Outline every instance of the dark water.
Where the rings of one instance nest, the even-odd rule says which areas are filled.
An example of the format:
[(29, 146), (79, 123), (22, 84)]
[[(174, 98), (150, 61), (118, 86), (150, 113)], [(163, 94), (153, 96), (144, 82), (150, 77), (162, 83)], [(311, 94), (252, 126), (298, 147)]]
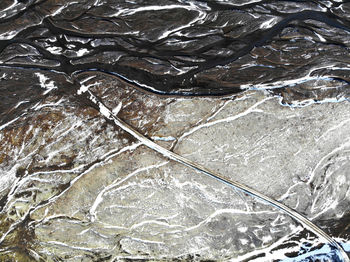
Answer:
[[(85, 1), (77, 3), (73, 1), (64, 2), (56, 1), (2, 1), (0, 36), (1, 87), (14, 84), (15, 88), (7, 88), (5, 94), (8, 101), (0, 106), (0, 113), (9, 110), (23, 100), (16, 89), (25, 84), (11, 74), (22, 74), (33, 87), (37, 85), (37, 77), (30, 79), (33, 74), (25, 69), (50, 71), (52, 77), (66, 78), (71, 83), (83, 71), (99, 71), (112, 74), (131, 83), (144, 90), (159, 94), (168, 95), (203, 96), (235, 94), (248, 89), (265, 89), (282, 96), (287, 104), (298, 104), (298, 101), (308, 100), (321, 101), (327, 98), (338, 99), (348, 98), (349, 74), (349, 58), (348, 53), (349, 37), (348, 4), (334, 1), (237, 1), (134, 1)], [(25, 88), (26, 92), (37, 92), (32, 88)], [(28, 96), (30, 100), (36, 100), (35, 94)], [(64, 84), (61, 79), (59, 88), (63, 88)]]
[[(79, 86), (80, 77), (87, 72), (93, 74), (104, 73), (114, 76), (116, 80), (122, 80), (145, 92), (165, 96), (233, 96), (248, 90), (262, 90), (281, 97), (281, 103), (296, 107), (327, 101), (343, 101), (349, 99), (350, 67), (350, 4), (345, 1), (266, 1), (216, 0), (207, 1), (195, 0), (167, 0), (157, 1), (135, 0), (131, 1), (87, 0), (82, 1), (42, 0), (17, 1), (3, 0), (0, 4), (0, 91), (1, 95), (0, 112), (0, 126), (23, 115), (26, 110), (52, 94), (65, 95), (74, 97)], [(319, 255), (319, 261), (337, 261), (336, 255), (326, 248), (327, 254)], [(348, 226), (349, 222), (348, 218), (336, 225), (337, 230)], [(305, 261), (316, 261), (312, 255), (308, 257), (302, 251)], [(324, 221), (325, 227), (334, 222)]]
[[(296, 99), (308, 97), (320, 100), (326, 96), (336, 97), (345, 93), (349, 83), (348, 64), (348, 50), (350, 26), (348, 19), (348, 4), (334, 1), (162, 1), (85, 1), (77, 3), (73, 1), (62, 2), (56, 1), (26, 1), (15, 4), (6, 0), (2, 7), (1, 18), (1, 37), (0, 48), (2, 65), (2, 71), (6, 72), (5, 66), (47, 70), (63, 73), (69, 78), (85, 71), (94, 70), (107, 72), (134, 84), (145, 90), (160, 94), (173, 95), (221, 95), (237, 93), (249, 88), (274, 88), (276, 93), (284, 93), (283, 88), (295, 87), (291, 91)], [(325, 82), (328, 90), (312, 90), (317, 81)], [(311, 90), (303, 88), (305, 81)]]

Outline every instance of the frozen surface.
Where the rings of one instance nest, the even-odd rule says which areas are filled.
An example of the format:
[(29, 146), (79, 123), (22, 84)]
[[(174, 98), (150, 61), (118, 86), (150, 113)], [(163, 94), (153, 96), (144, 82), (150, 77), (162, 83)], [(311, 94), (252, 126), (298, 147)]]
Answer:
[(174, 1), (33, 1), (4, 0), (0, 9), (0, 261), (230, 261), (342, 261), (336, 250), (289, 215), (269, 204), (169, 158), (122, 129), (113, 117), (120, 119), (163, 148), (216, 172), (228, 179), (240, 182), (290, 207), (309, 219), (340, 244), (346, 252), (350, 253), (350, 160), (349, 59), (350, 5), (339, 1)]

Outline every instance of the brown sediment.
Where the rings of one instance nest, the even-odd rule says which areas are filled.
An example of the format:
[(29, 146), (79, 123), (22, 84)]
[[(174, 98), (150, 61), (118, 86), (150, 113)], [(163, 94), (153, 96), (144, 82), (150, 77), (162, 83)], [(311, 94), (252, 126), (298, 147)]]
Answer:
[[(23, 220), (23, 221), (16, 225), (14, 229), (10, 229), (16, 221), (12, 220), (5, 215), (7, 214), (0, 214), (0, 231), (3, 235), (10, 230), (11, 230), (0, 244), (1, 248), (0, 253), (0, 261), (6, 261), (10, 262), (21, 261), (37, 261), (37, 258), (33, 257), (30, 250), (34, 250), (36, 245), (36, 240), (34, 230), (28, 225), (29, 221), (28, 219)], [(39, 261), (43, 261), (41, 258)]]
[[(165, 148), (170, 148), (178, 153), (226, 174), (238, 175), (238, 181), (262, 188), (271, 195), (280, 193), (296, 183), (291, 178), (305, 176), (296, 182), (306, 184), (310, 167), (317, 164), (317, 156), (332, 153), (333, 145), (340, 146), (346, 138), (347, 107), (320, 106), (321, 116), (314, 110), (299, 111), (295, 114), (288, 111), (289, 107), (280, 108), (278, 101), (260, 105), (268, 93), (243, 103), (224, 104), (226, 100), (253, 93), (245, 89), (259, 88), (280, 97), (283, 104), (295, 106), (332, 99), (341, 99), (349, 94), (348, 53), (348, 6), (342, 3), (289, 2), (285, 6), (277, 1), (246, 3), (239, 1), (228, 5), (219, 1), (208, 1), (203, 5), (198, 5), (200, 1), (177, 3), (178, 7), (167, 10), (163, 2), (161, 10), (141, 10), (149, 4), (111, 3), (107, 6), (102, 3), (53, 0), (30, 3), (19, 2), (7, 10), (11, 1), (7, 1), (0, 11), (1, 35), (5, 39), (0, 41), (0, 92), (6, 98), (0, 105), (0, 126), (18, 117), (20, 118), (1, 130), (0, 163), (8, 183), (1, 193), (1, 233), (7, 232), (11, 225), (16, 225), (3, 242), (7, 250), (13, 249), (19, 260), (31, 260), (28, 249), (35, 248), (35, 236), (23, 215), (31, 208), (39, 208), (29, 216), (37, 222), (44, 217), (46, 208), (49, 214), (71, 213), (79, 218), (75, 222), (89, 220), (89, 205), (102, 190), (135, 171), (155, 162), (158, 156), (137, 143), (136, 139), (101, 116), (98, 106), (76, 94), (85, 77), (96, 76), (83, 85), (100, 84), (89, 88), (112, 110), (121, 105), (118, 117)], [(144, 199), (142, 184), (143, 180), (159, 182), (170, 173), (178, 175), (172, 167), (163, 171), (155, 165), (156, 172), (142, 172), (133, 180), (139, 191), (129, 200)], [(288, 198), (286, 203), (313, 217), (309, 202), (293, 198), (306, 192), (323, 189), (313, 181)], [(348, 223), (346, 214), (340, 224), (334, 227), (334, 233), (349, 236), (339, 229)], [(201, 187), (202, 180), (191, 185), (190, 177), (178, 192), (182, 192), (193, 185)], [(149, 210), (160, 208), (167, 197), (165, 193)], [(199, 211), (186, 213), (182, 207), (178, 210), (184, 220)], [(52, 82), (58, 88), (50, 91), (45, 86)], [(202, 203), (211, 196), (203, 189)], [(18, 242), (21, 233), (26, 241), (25, 245)], [(128, 193), (113, 196), (115, 202)], [(320, 139), (325, 134), (333, 135), (327, 140)], [(13, 261), (8, 254), (0, 259)], [(169, 188), (179, 186), (169, 180)], [(60, 105), (53, 105), (61, 98), (65, 99)], [(184, 259), (193, 259), (193, 255), (183, 255)], [(101, 214), (108, 216), (109, 206)], [(187, 203), (181, 199), (180, 204), (187, 208)], [(6, 33), (14, 36), (6, 41)], [(265, 161), (265, 155), (275, 160)], [(204, 187), (208, 188), (213, 184), (209, 181)], [(157, 191), (157, 185), (147, 191)], [(61, 247), (51, 247), (57, 253)], [(334, 215), (342, 210), (334, 208)], [(331, 114), (344, 114), (332, 118)], [(334, 192), (319, 191), (327, 195)], [(85, 254), (87, 258), (95, 258), (90, 254)], [(199, 216), (191, 222), (198, 223)], [(294, 151), (294, 144), (301, 148)], [(39, 79), (37, 72), (45, 76)], [(331, 228), (332, 219), (326, 226)], [(289, 84), (298, 79), (303, 81)], [(310, 116), (307, 122), (304, 115)]]
[[(69, 150), (57, 155), (57, 160), (48, 165), (42, 163), (46, 158), (45, 147), (51, 143), (59, 143), (64, 146), (68, 143), (72, 143), (71, 139), (85, 139), (88, 145), (95, 136), (106, 135), (106, 130), (110, 128), (108, 123), (102, 119), (98, 111), (93, 108), (86, 106), (77, 106), (76, 102), (69, 101), (64, 101), (56, 106), (52, 106), (53, 102), (57, 102), (62, 98), (58, 97), (49, 97), (41, 103), (52, 105), (38, 110), (29, 110), (27, 114), (20, 120), (9, 125), (2, 130), (3, 139), (0, 145), (0, 151), (5, 152), (1, 155), (3, 160), (1, 164), (6, 168), (11, 168), (11, 163), (6, 161), (14, 161), (14, 154), (20, 151), (23, 145), (24, 152), (35, 153), (16, 168), (15, 177), (20, 181), (25, 179), (27, 175), (43, 172), (50, 172), (67, 170), (67, 174), (62, 174), (62, 182), (58, 181), (58, 185), (47, 186), (39, 190), (31, 189), (33, 187), (37, 187), (36, 182), (28, 182), (19, 189), (12, 185), (15, 191), (11, 197), (27, 200), (30, 202), (24, 206), (12, 203), (11, 207), (8, 206), (10, 200), (8, 195), (2, 196), (1, 203), (0, 231), (2, 235), (11, 230), (0, 245), (3, 250), (0, 255), (0, 261), (30, 261), (34, 260), (30, 250), (35, 248), (35, 235), (32, 227), (28, 226), (30, 215), (25, 218), (22, 216), (31, 208), (43, 204), (50, 198), (59, 194), (71, 186), (70, 181), (79, 174), (69, 174), (69, 170), (75, 167), (79, 151), (75, 150)], [(57, 136), (61, 129), (69, 130), (70, 126), (75, 123), (69, 119), (72, 115), (84, 122), (96, 121), (100, 121), (102, 125), (97, 125), (87, 134), (83, 134), (83, 137), (76, 137), (66, 136), (62, 142), (56, 142)], [(129, 135), (113, 126), (112, 129), (119, 133), (114, 138), (118, 137), (118, 141), (124, 141), (123, 144), (133, 143), (134, 139)], [(90, 163), (88, 161), (86, 168), (98, 162), (99, 155), (96, 155), (97, 160)], [(74, 132), (84, 132), (83, 127), (78, 127)], [(18, 221), (24, 219), (21, 223)], [(61, 125), (60, 129), (56, 128)]]

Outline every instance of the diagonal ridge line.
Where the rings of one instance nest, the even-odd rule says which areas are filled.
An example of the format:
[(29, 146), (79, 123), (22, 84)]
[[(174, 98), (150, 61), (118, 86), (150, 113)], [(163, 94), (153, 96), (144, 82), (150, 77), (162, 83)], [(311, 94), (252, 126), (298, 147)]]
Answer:
[(295, 210), (276, 200), (256, 190), (238, 182), (226, 178), (220, 174), (184, 157), (173, 152), (159, 145), (136, 130), (131, 126), (118, 117), (91, 91), (83, 85), (76, 93), (79, 95), (85, 94), (90, 101), (97, 106), (101, 114), (105, 116), (108, 119), (112, 121), (119, 127), (137, 139), (151, 149), (163, 155), (163, 156), (180, 163), (219, 181), (229, 186), (240, 190), (265, 202), (266, 202), (279, 209), (290, 216), (295, 220), (300, 223), (306, 228), (338, 250), (340, 256), (344, 262), (350, 262), (350, 260), (343, 248), (330, 236), (306, 217), (305, 217)]

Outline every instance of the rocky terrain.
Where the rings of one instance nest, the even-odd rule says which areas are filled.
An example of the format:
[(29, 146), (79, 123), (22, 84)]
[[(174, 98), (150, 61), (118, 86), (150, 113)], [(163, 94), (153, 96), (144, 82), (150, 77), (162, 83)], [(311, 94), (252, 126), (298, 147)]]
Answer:
[[(350, 253), (350, 129), (349, 85), (350, 4), (339, 1), (242, 1), (216, 0), (122, 1), (92, 0), (78, 1), (45, 0), (29, 1), (5, 0), (0, 7), (0, 231), (0, 261), (345, 261)], [(244, 185), (282, 204), (276, 205), (239, 187)], [(316, 229), (308, 227), (296, 214), (308, 219)], [(207, 174), (204, 169), (221, 176), (223, 181)], [(282, 206), (290, 207), (295, 213), (287, 213)]]

